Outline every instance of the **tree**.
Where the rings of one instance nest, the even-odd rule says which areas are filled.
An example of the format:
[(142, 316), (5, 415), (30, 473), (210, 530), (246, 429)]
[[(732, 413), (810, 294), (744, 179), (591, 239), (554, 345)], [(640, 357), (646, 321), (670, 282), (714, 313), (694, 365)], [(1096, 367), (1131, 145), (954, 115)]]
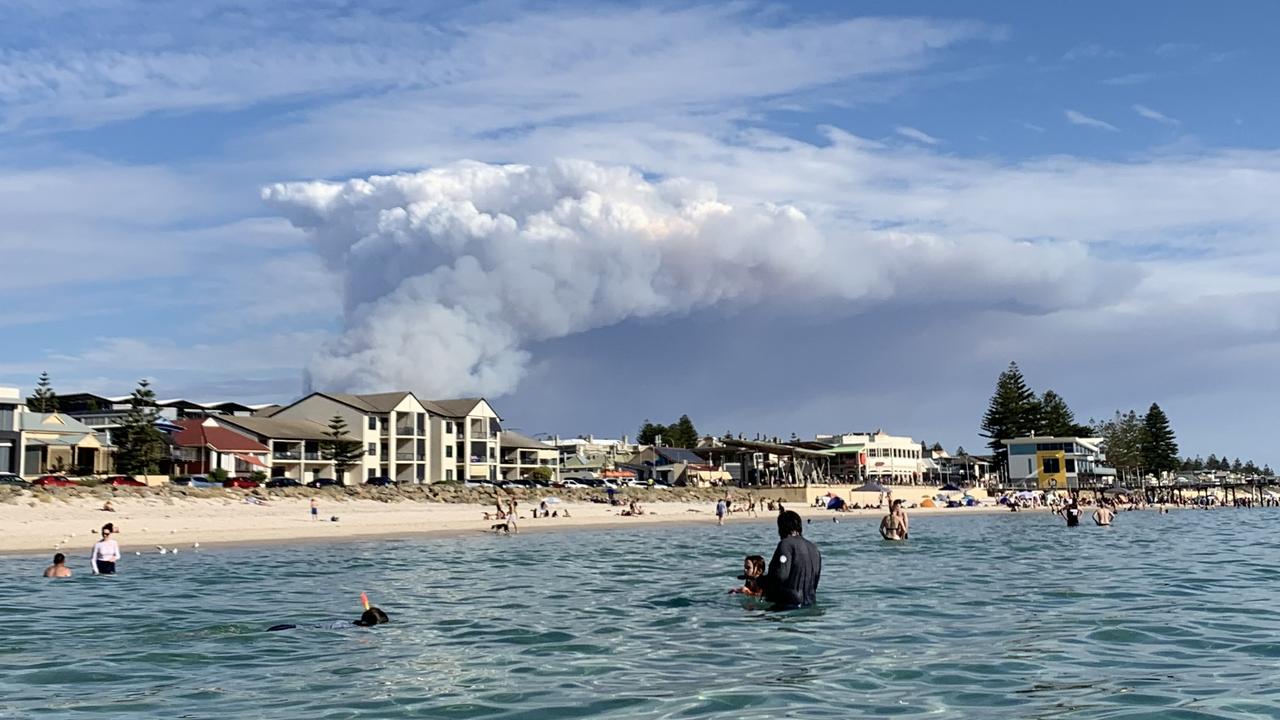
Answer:
[(351, 438), (345, 419), (339, 414), (335, 414), (331, 419), (325, 436), (329, 438), (320, 443), (320, 448), (323, 459), (334, 462), (336, 477), (339, 483), (343, 483), (345, 473), (351, 468), (359, 464), (365, 455), (365, 448), (362, 442)]
[(1092, 434), (1092, 429), (1076, 422), (1075, 416), (1063, 398), (1052, 390), (1046, 390), (1039, 400), (1040, 412), (1038, 434), (1059, 437), (1086, 437)]
[(1205, 462), (1198, 454), (1192, 461), (1189, 469), (1195, 471), (1202, 471), (1205, 466)]
[(643, 445), (654, 445), (660, 437), (664, 441), (666, 441), (667, 430), (666, 426), (655, 424), (646, 419), (640, 429), (637, 435), (637, 443)]
[(1210, 471), (1214, 471), (1218, 469), (1219, 462), (1217, 456), (1211, 453), (1205, 462), (1204, 469)]
[(1274, 475), (1273, 471), (1267, 463), (1261, 470), (1261, 474), (1266, 477), (1273, 477)]
[(1232, 472), (1239, 473), (1243, 472), (1243, 465), (1240, 459), (1236, 457), (1233, 462), (1230, 469)]
[(1147, 471), (1155, 473), (1176, 470), (1178, 466), (1178, 448), (1175, 435), (1165, 414), (1158, 404), (1153, 403), (1143, 417), (1140, 441), (1140, 452), (1141, 464)]
[(32, 395), (27, 400), (27, 404), (33, 412), (42, 413), (54, 413), (58, 411), (58, 403), (56, 394), (52, 388), (50, 378), (46, 370), (39, 376), (36, 388)]
[(550, 467), (544, 466), (538, 466), (529, 471), (528, 475), (529, 477), (542, 482), (549, 482), (554, 475), (554, 471)]
[(150, 388), (149, 381), (142, 379), (130, 398), (130, 409), (113, 436), (116, 446), (115, 461), (117, 470), (126, 474), (148, 475), (158, 473), (166, 450), (163, 435), (155, 425), (158, 414), (154, 393)]
[(1006, 370), (998, 377), (995, 391), (989, 402), (989, 406), (982, 419), (981, 435), (989, 440), (988, 445), (992, 450), (998, 467), (1007, 468), (1007, 455), (1001, 440), (1030, 436), (1039, 428), (1040, 405), (1035, 395), (1028, 387), (1016, 362), (1011, 362)]
[(1110, 465), (1118, 470), (1134, 471), (1143, 466), (1141, 453), (1143, 430), (1142, 422), (1133, 410), (1126, 413), (1116, 412), (1112, 420), (1099, 423), (1094, 429), (1094, 433), (1102, 439), (1101, 447)]
[(670, 437), (665, 439), (667, 445), (671, 447), (688, 448), (693, 448), (697, 446), (699, 438), (698, 432), (687, 414), (681, 416), (677, 422), (667, 427), (667, 432)]

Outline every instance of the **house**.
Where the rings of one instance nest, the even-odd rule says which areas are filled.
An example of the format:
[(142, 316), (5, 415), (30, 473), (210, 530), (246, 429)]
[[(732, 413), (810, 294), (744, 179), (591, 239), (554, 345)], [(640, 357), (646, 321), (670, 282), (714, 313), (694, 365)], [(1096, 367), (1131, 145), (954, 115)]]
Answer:
[[(643, 482), (649, 480), (674, 485), (697, 484), (699, 473), (715, 469), (702, 457), (690, 449), (665, 447), (649, 447), (635, 454), (630, 458), (618, 464), (618, 469), (635, 471), (638, 480)], [(724, 471), (726, 482), (730, 476)]]
[[(830, 446), (834, 455), (856, 455), (862, 466), (862, 479), (895, 484), (914, 484), (921, 481), (923, 468), (920, 444), (908, 436), (892, 436), (880, 430), (870, 433), (851, 433), (832, 435), (817, 435), (816, 440)], [(848, 475), (852, 470), (849, 461), (845, 460), (839, 464), (841, 474)]]
[(1105, 466), (1105, 454), (1101, 450), (1099, 438), (1030, 436), (1001, 440), (1008, 453), (1008, 478), (1007, 487), (1021, 489), (1056, 490), (1073, 490), (1114, 484), (1115, 470)]
[(21, 462), (22, 458), (22, 444), (18, 421), (19, 414), (25, 408), (19, 389), (10, 387), (0, 387), (0, 473), (9, 473), (22, 474)]
[(42, 413), (20, 412), (18, 417), (22, 457), (20, 474), (30, 475), (55, 472), (82, 475), (102, 474), (110, 471), (112, 449), (105, 439), (91, 428), (69, 416), (59, 413)]
[[(102, 432), (109, 438), (112, 432), (120, 428), (132, 407), (132, 395), (105, 396), (92, 393), (72, 393), (58, 397), (58, 411), (75, 418), (96, 431)], [(243, 416), (251, 415), (257, 406), (225, 401), (221, 402), (205, 403), (177, 398), (155, 401), (156, 426), (166, 433), (174, 433), (180, 429), (175, 422), (181, 419), (228, 415)]]
[(230, 476), (247, 475), (256, 472), (267, 473), (271, 468), (268, 462), (270, 447), (246, 435), (222, 426), (215, 419), (194, 417), (176, 421), (180, 429), (173, 437), (175, 472), (185, 474), (206, 474), (218, 469), (225, 470)]
[(500, 435), (500, 471), (503, 478), (509, 480), (524, 479), (536, 468), (545, 466), (551, 473), (550, 481), (558, 481), (560, 477), (560, 450), (554, 446), (511, 431), (502, 431)]
[[(322, 443), (332, 439), (328, 426), (309, 420), (294, 420), (270, 417), (219, 416), (208, 419), (221, 427), (250, 439), (267, 448), (266, 462), (269, 466), (266, 470), (271, 477), (288, 477), (304, 483), (323, 478), (338, 478), (333, 461), (325, 459), (322, 449)], [(350, 474), (358, 478), (363, 475), (354, 468)], [(359, 440), (359, 435), (349, 435), (344, 439)]]

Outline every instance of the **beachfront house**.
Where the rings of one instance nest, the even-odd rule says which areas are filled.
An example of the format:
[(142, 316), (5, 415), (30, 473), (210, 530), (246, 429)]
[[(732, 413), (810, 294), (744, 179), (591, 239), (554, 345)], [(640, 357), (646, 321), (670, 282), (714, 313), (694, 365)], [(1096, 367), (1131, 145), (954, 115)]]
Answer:
[(923, 454), (919, 443), (908, 436), (894, 436), (877, 429), (870, 433), (850, 433), (816, 436), (815, 440), (828, 446), (828, 451), (835, 459), (833, 472), (846, 481), (867, 480), (888, 484), (917, 484), (924, 480)]
[(500, 435), (500, 470), (503, 478), (509, 480), (528, 478), (535, 468), (546, 468), (551, 474), (548, 479), (554, 482), (560, 480), (560, 451), (553, 445), (510, 431), (502, 431)]
[(19, 389), (11, 387), (0, 387), (0, 473), (8, 473), (21, 474), (22, 444), (18, 421), (19, 414), (23, 407), (23, 402)]
[(1105, 487), (1115, 484), (1115, 469), (1105, 466), (1105, 455), (1101, 449), (1099, 438), (1030, 436), (1001, 440), (1008, 454), (1008, 474), (1005, 483), (1006, 489), (1038, 490), (1074, 490)]
[[(131, 408), (131, 395), (108, 396), (81, 392), (58, 396), (58, 411), (74, 418), (108, 437), (122, 425)], [(217, 415), (251, 416), (257, 406), (226, 401), (218, 402), (198, 402), (180, 398), (157, 400), (155, 408), (158, 428), (167, 433), (180, 431), (175, 421), (185, 418), (199, 418)]]
[(270, 450), (268, 446), (249, 436), (222, 426), (215, 419), (193, 417), (176, 421), (179, 429), (172, 437), (174, 469), (177, 474), (207, 474), (219, 468), (231, 476), (246, 476), (256, 472), (268, 473), (271, 469), (268, 461)]
[(502, 420), (485, 398), (463, 398), (457, 399), (425, 401), (438, 440), (434, 448), (431, 481), (496, 481), (499, 477), (499, 462), (502, 452)]
[[(298, 420), (269, 417), (218, 416), (208, 419), (219, 426), (253, 440), (267, 448), (265, 459), (268, 465), (266, 471), (270, 477), (287, 477), (306, 483), (319, 479), (337, 479), (337, 474), (333, 461), (325, 458), (322, 445), (326, 441), (332, 439), (327, 425), (308, 420)], [(348, 435), (341, 439), (358, 440), (356, 436)], [(357, 474), (357, 469), (351, 470), (348, 474)]]

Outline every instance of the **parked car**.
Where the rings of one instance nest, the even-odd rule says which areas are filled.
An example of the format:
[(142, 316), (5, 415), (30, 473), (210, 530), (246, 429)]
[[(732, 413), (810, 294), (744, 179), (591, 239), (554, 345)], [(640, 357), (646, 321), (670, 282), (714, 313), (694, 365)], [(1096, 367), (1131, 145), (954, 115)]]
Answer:
[(568, 478), (560, 482), (560, 487), (572, 489), (573, 488), (587, 488), (591, 486), (572, 478)]
[(171, 484), (196, 488), (221, 488), (223, 484), (210, 480), (206, 475), (186, 475), (176, 477), (171, 480)]
[(301, 482), (295, 479), (287, 477), (274, 477), (265, 482), (265, 487), (270, 488), (278, 488), (299, 487), (303, 486)]
[(8, 485), (12, 486), (25, 487), (29, 485), (27, 481), (19, 475), (11, 473), (0, 473), (0, 485)]
[(364, 484), (368, 485), (385, 487), (386, 486), (394, 486), (398, 483), (390, 477), (384, 476), (379, 476), (366, 479)]
[(77, 483), (62, 475), (44, 475), (31, 482), (32, 486), (51, 487), (67, 487), (76, 486)]
[(465, 487), (472, 488), (485, 488), (494, 487), (493, 483), (482, 480), (468, 480), (463, 483)]
[(103, 483), (107, 485), (118, 487), (145, 487), (147, 484), (130, 476), (122, 475), (113, 475), (104, 478)]
[(256, 489), (262, 484), (258, 481), (246, 476), (235, 476), (227, 479), (222, 485), (227, 488)]
[(343, 485), (335, 479), (331, 478), (318, 478), (308, 483), (307, 482), (307, 487), (313, 488), (336, 487)]

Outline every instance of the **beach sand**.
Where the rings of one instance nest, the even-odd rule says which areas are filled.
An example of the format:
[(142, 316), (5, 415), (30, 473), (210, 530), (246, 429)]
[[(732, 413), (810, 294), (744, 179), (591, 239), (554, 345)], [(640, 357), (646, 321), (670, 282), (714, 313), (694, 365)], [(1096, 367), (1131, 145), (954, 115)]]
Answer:
[[(448, 534), (459, 535), (484, 533), (497, 521), (483, 519), (483, 512), (494, 510), (492, 505), (411, 501), (390, 502), (317, 495), (320, 521), (310, 519), (308, 494), (272, 498), (264, 505), (247, 504), (242, 494), (228, 492), (224, 497), (196, 498), (148, 496), (143, 494), (112, 497), (115, 512), (103, 512), (101, 498), (75, 497), (44, 497), (25, 493), (0, 505), (0, 554), (49, 554), (59, 550), (73, 557), (87, 555), (103, 524), (111, 521), (118, 529), (117, 539), (126, 554), (156, 552), (156, 547), (187, 549), (198, 543), (201, 547), (231, 544), (253, 545), (286, 542), (342, 541)], [(519, 528), (521, 533), (584, 528), (611, 528), (663, 523), (715, 523), (714, 502), (695, 500), (684, 502), (644, 502), (644, 517), (620, 517), (621, 507), (589, 502), (566, 502), (551, 506), (562, 511), (569, 509), (571, 518), (530, 518), (534, 503), (521, 502)], [(789, 505), (806, 517), (824, 519), (883, 515), (882, 510), (863, 510), (841, 513)], [(934, 513), (963, 514), (982, 512), (985, 508), (911, 509), (912, 516)], [(768, 520), (772, 514), (762, 510), (756, 519), (745, 513), (733, 513), (726, 523)]]

